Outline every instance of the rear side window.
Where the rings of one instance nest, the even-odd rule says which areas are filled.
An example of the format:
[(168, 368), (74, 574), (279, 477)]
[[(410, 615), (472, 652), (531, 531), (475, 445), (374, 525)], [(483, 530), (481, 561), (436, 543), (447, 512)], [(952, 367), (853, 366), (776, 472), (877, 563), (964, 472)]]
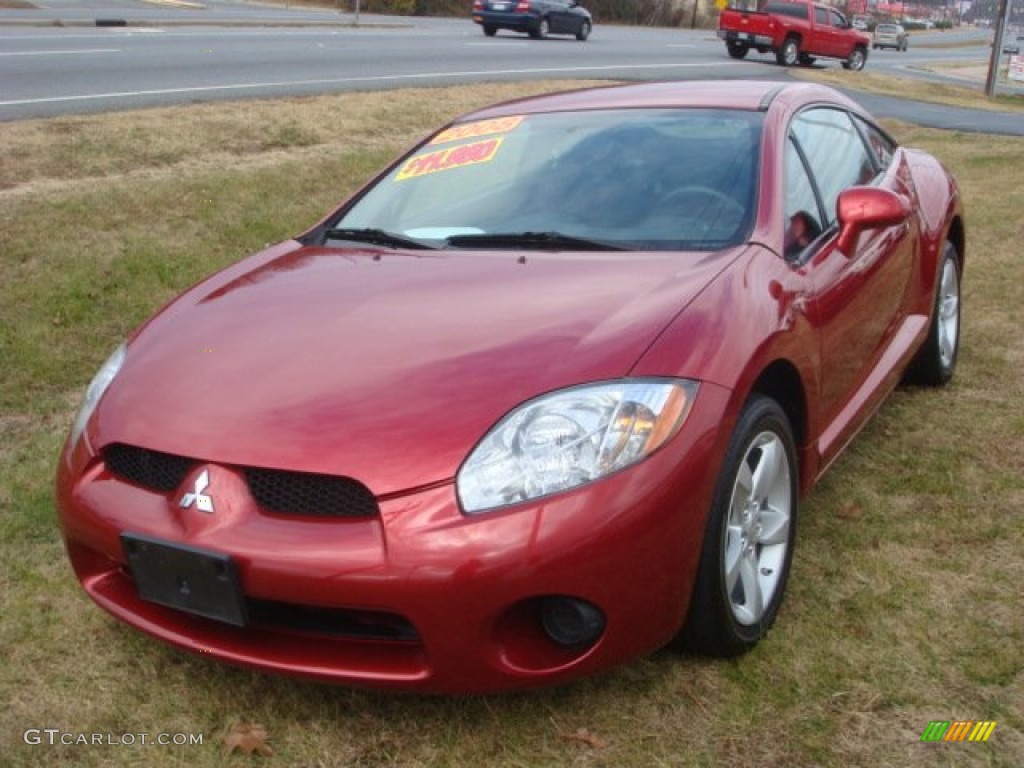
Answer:
[(802, 4), (783, 2), (769, 2), (764, 6), (763, 11), (769, 13), (805, 20), (808, 18), (808, 10), (811, 6)]

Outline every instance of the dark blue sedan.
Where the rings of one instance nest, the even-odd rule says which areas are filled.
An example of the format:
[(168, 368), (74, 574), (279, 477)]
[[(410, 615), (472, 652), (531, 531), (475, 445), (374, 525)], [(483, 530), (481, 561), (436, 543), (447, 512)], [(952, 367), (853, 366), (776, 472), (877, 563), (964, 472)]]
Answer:
[(524, 33), (535, 39), (542, 39), (551, 34), (574, 35), (577, 40), (584, 41), (589, 37), (593, 23), (591, 14), (575, 0), (474, 0), (472, 15), (474, 22), (482, 26), (485, 36), (494, 36), (499, 29), (504, 29)]

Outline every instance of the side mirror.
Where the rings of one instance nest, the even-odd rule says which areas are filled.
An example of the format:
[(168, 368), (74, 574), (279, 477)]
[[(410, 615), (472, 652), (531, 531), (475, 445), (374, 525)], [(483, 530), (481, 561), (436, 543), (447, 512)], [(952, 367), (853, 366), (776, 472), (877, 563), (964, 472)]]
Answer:
[(905, 222), (912, 215), (909, 200), (889, 190), (879, 187), (857, 186), (843, 191), (838, 198), (837, 215), (840, 227), (837, 243), (838, 249), (848, 257), (852, 257), (856, 251), (858, 237), (862, 231), (875, 228), (896, 226)]

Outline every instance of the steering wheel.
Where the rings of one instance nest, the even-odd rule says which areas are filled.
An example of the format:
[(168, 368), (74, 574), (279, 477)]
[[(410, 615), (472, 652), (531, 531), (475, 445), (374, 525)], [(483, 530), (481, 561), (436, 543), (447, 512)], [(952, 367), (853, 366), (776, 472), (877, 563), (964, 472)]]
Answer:
[(717, 202), (722, 207), (720, 212), (732, 216), (737, 220), (742, 219), (746, 212), (745, 207), (732, 197), (714, 188), (700, 185), (688, 185), (675, 188), (659, 200), (655, 209), (655, 215), (664, 215), (683, 210), (699, 211), (708, 203), (709, 199)]

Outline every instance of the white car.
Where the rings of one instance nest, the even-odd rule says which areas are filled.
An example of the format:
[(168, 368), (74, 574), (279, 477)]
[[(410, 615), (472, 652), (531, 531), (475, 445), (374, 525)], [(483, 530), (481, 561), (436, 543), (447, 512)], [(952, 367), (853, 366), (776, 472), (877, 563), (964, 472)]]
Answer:
[(904, 28), (897, 24), (878, 24), (874, 31), (872, 39), (872, 49), (887, 48), (894, 48), (902, 52), (907, 50), (908, 46), (908, 34)]

